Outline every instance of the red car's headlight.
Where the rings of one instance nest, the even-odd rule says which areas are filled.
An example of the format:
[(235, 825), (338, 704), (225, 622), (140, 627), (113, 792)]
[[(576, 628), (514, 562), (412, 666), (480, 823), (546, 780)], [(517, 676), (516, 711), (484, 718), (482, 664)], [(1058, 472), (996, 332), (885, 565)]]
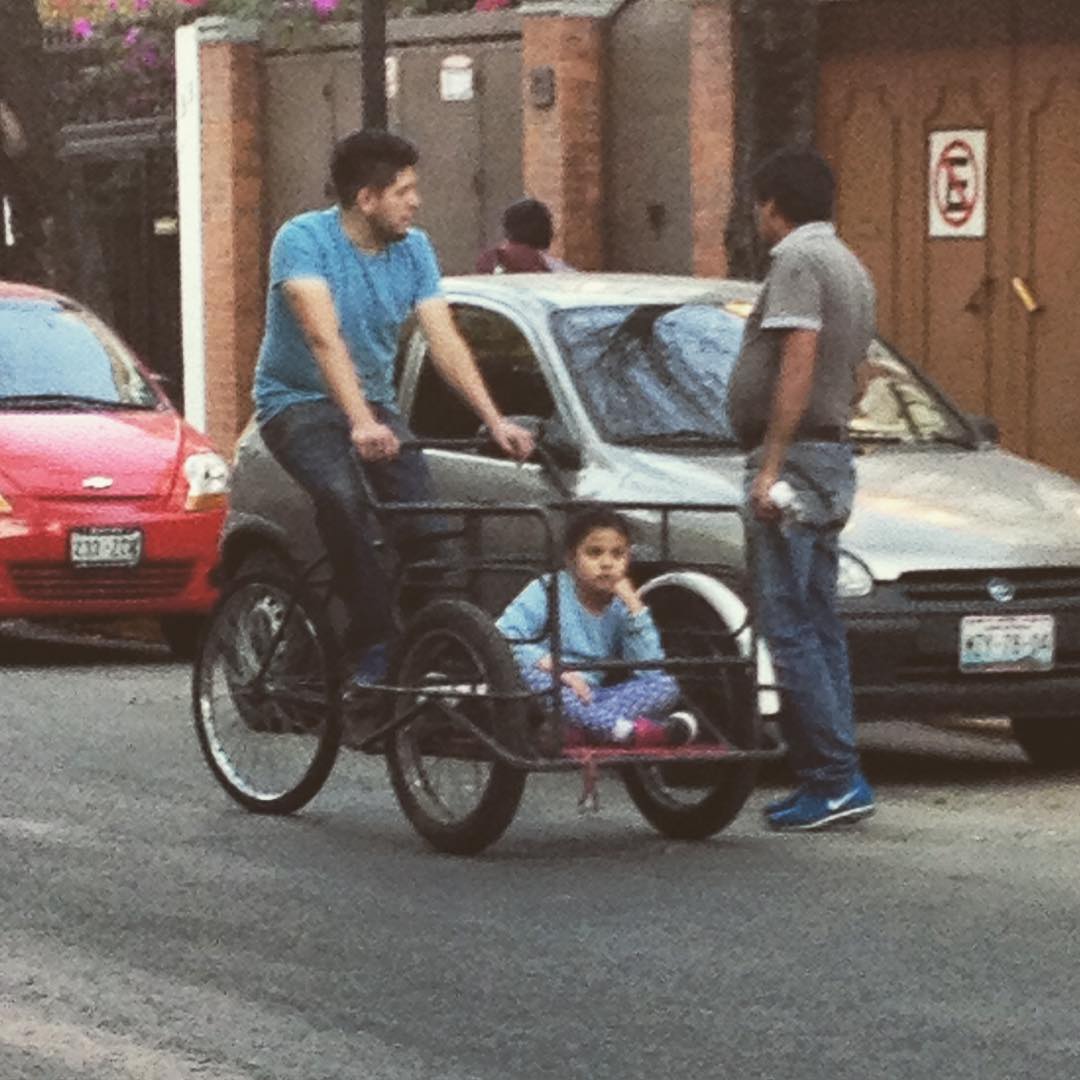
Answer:
[(184, 509), (194, 511), (203, 511), (225, 507), (229, 484), (229, 470), (226, 461), (219, 455), (211, 451), (205, 451), (190, 455), (184, 462), (183, 469), (188, 488)]

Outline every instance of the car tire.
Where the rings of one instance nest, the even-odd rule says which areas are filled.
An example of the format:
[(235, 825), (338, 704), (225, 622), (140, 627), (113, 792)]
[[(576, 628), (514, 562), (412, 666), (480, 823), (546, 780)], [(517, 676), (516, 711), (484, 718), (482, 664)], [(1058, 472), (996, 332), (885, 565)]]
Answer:
[(1015, 717), (1010, 720), (1013, 737), (1033, 764), (1042, 768), (1074, 770), (1080, 767), (1080, 718), (1068, 717)]
[(172, 654), (177, 660), (190, 661), (196, 656), (201, 635), (206, 622), (206, 617), (202, 615), (171, 615), (160, 618), (161, 634)]
[[(648, 823), (661, 834), (673, 839), (700, 841), (722, 830), (736, 817), (755, 786), (758, 764), (754, 761), (735, 764), (673, 764), (630, 767), (623, 771), (623, 780), (631, 800)], [(704, 598), (680, 586), (663, 586), (650, 592), (647, 600), (669, 658), (734, 657), (735, 644), (728, 627)], [(684, 700), (701, 716), (707, 719), (726, 742), (739, 749), (756, 750), (763, 748), (762, 726), (754, 701), (754, 678), (741, 667), (723, 667), (706, 683), (690, 687), (683, 677)]]

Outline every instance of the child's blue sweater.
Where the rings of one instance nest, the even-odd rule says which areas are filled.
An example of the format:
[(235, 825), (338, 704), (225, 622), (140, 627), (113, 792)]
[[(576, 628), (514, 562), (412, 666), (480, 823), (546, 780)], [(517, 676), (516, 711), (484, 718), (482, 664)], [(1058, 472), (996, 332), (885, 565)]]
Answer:
[[(566, 570), (557, 573), (561, 638), (562, 662), (585, 663), (591, 660), (663, 660), (663, 651), (658, 633), (648, 608), (633, 616), (621, 600), (614, 598), (600, 614), (592, 614), (580, 602), (571, 576)], [(497, 621), (498, 628), (510, 642), (519, 666), (527, 670), (552, 652), (549, 636), (534, 644), (513, 644), (524, 639), (536, 638), (547, 630), (549, 575), (534, 580), (510, 603)], [(602, 681), (605, 673), (585, 671), (581, 673), (594, 687)]]

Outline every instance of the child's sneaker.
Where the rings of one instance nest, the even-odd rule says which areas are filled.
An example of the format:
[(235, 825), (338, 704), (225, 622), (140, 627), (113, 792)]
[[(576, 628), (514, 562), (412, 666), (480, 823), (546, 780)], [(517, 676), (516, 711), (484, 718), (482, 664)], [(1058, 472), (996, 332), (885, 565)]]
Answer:
[(682, 745), (692, 742), (699, 736), (699, 726), (697, 718), (693, 713), (685, 710), (678, 710), (669, 714), (668, 721), (671, 732), (671, 745)]
[(670, 745), (670, 732), (668, 724), (646, 717), (639, 717), (634, 722), (633, 731), (626, 744), (637, 749), (661, 747)]
[(696, 735), (697, 729), (696, 720), (688, 713), (676, 713), (663, 720), (657, 720), (646, 717), (638, 717), (633, 724), (633, 732), (625, 744), (636, 749), (644, 749), (682, 745), (688, 742)]

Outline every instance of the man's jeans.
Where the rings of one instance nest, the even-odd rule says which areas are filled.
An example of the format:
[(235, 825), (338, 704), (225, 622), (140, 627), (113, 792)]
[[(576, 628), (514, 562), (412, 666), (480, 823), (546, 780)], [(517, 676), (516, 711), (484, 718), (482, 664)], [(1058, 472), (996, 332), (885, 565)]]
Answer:
[[(807, 462), (801, 463), (797, 447), (792, 447), (791, 462), (799, 471), (784, 476), (795, 488), (808, 521), (762, 522), (747, 513), (746, 528), (757, 628), (768, 642), (785, 700), (780, 725), (789, 748), (791, 764), (800, 782), (831, 789), (848, 786), (858, 770), (851, 678), (845, 630), (837, 609), (839, 533), (850, 509), (855, 484), (848, 447), (808, 444)], [(808, 488), (808, 477), (816, 482)]]
[[(362, 462), (354, 448), (347, 419), (335, 402), (321, 401), (293, 405), (260, 426), (263, 441), (276, 459), (312, 498), (316, 513), (316, 523), (349, 616), (345, 650), (351, 653), (387, 640), (393, 629), (392, 598), (383, 566), (374, 545), (377, 528), (373, 513), (371, 492), (378, 501), (417, 502), (433, 500), (433, 485), (421, 451), (407, 448), (391, 461)], [(429, 515), (401, 515), (394, 524), (393, 539), (398, 546), (437, 529)], [(399, 415), (378, 405), (371, 406), (378, 420), (390, 427), (402, 442), (415, 438)]]

